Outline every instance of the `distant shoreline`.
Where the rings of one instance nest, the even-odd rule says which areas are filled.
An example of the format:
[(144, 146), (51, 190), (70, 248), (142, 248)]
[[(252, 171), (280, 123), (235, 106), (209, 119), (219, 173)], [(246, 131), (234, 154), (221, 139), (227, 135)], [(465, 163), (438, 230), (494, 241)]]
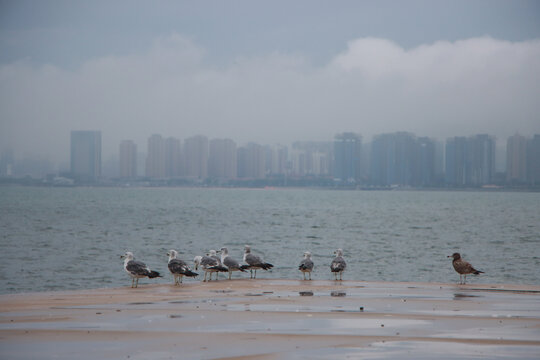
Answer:
[(156, 188), (173, 189), (177, 188), (188, 189), (220, 189), (271, 190), (301, 189), (318, 190), (355, 191), (378, 192), (410, 191), (447, 192), (520, 192), (535, 193), (540, 192), (540, 186), (524, 187), (492, 186), (494, 187), (396, 187), (360, 186), (356, 187), (338, 186), (313, 186), (309, 185), (301, 186), (280, 186), (272, 185), (250, 186), (239, 186), (191, 185), (157, 185), (136, 183), (132, 185), (106, 183), (63, 185), (56, 185), (48, 183), (44, 183), (40, 180), (8, 179), (0, 179), (0, 187), (18, 187), (63, 188), (117, 188), (140, 189), (149, 189)]

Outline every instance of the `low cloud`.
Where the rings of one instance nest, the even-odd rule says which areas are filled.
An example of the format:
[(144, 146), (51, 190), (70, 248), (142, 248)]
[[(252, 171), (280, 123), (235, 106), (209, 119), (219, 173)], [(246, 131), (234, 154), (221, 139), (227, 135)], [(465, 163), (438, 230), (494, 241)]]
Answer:
[(336, 132), (353, 131), (363, 134), (367, 141), (374, 134), (393, 131), (407, 131), (443, 139), (448, 136), (488, 133), (503, 139), (517, 132), (526, 135), (540, 132), (540, 41), (507, 42), (487, 37), (429, 44), (406, 50), (387, 39), (365, 38), (352, 41), (325, 66), (316, 66), (300, 54), (273, 53), (263, 57), (239, 57), (235, 62), (218, 66), (209, 61), (211, 54), (180, 34), (156, 39), (145, 53), (89, 59), (74, 70), (51, 65), (35, 65), (28, 59), (0, 66), (0, 147), (13, 147), (18, 154), (35, 153), (66, 161), (69, 155), (69, 131), (79, 129), (98, 129), (103, 132), (104, 154), (116, 153), (121, 139), (134, 139), (144, 152), (147, 138), (154, 133), (182, 138), (203, 133), (210, 137), (230, 137), (238, 142), (285, 143), (295, 140), (331, 140)]

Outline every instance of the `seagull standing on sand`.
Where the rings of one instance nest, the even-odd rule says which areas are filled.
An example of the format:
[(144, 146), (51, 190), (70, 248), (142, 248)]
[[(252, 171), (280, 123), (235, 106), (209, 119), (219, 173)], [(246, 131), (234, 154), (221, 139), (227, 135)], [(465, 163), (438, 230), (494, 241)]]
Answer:
[(299, 266), (299, 270), (303, 273), (304, 279), (305, 281), (306, 279), (306, 271), (309, 275), (309, 280), (311, 280), (311, 273), (313, 269), (314, 265), (313, 261), (311, 259), (311, 253), (307, 250), (304, 254), (304, 258), (301, 262)]
[[(477, 270), (468, 262), (462, 259), (460, 253), (454, 253), (450, 256), (446, 256), (453, 259), (452, 263), (455, 270), (460, 276), (460, 284), (466, 284), (466, 274), (472, 274), (477, 275), (485, 272)], [(463, 275), (463, 281), (461, 280)]]
[(150, 270), (150, 269), (144, 262), (134, 260), (133, 253), (127, 252), (120, 258), (125, 258), (124, 263), (124, 268), (127, 273), (131, 276), (132, 280), (132, 288), (138, 288), (138, 279), (145, 277), (152, 278), (161, 277), (160, 272)]
[(251, 248), (249, 245), (245, 245), (243, 260), (244, 262), (248, 264), (250, 271), (251, 275), (250, 278), (256, 278), (256, 273), (257, 269), (262, 269), (266, 270), (270, 269), (274, 266), (273, 265), (269, 263), (263, 262), (261, 258), (251, 253)]
[(246, 272), (247, 265), (241, 265), (234, 259), (228, 255), (228, 250), (226, 247), (222, 247), (221, 250), (221, 260), (222, 264), (228, 268), (229, 274), (229, 280), (231, 280), (232, 273), (233, 271), (237, 271)]
[(334, 253), (336, 256), (331, 263), (330, 268), (331, 266), (331, 272), (333, 272), (335, 276), (335, 280), (338, 280), (337, 276), (339, 272), (339, 280), (342, 280), (342, 275), (347, 266), (345, 261), (343, 258), (343, 253), (342, 249), (337, 249)]
[(171, 250), (166, 254), (169, 256), (168, 267), (169, 270), (174, 277), (174, 284), (179, 286), (182, 281), (183, 276), (194, 277), (198, 276), (198, 273), (192, 272), (187, 263), (182, 260), (177, 259), (178, 252), (175, 250)]
[(203, 283), (207, 281), (207, 274), (210, 273), (208, 281), (211, 281), (212, 273), (216, 273), (216, 281), (217, 279), (217, 272), (228, 272), (227, 268), (221, 264), (217, 257), (212, 257), (212, 251), (215, 256), (216, 254), (215, 250), (211, 250), (207, 255), (203, 256), (197, 256), (194, 258), (195, 268), (196, 271), (200, 265), (205, 272)]

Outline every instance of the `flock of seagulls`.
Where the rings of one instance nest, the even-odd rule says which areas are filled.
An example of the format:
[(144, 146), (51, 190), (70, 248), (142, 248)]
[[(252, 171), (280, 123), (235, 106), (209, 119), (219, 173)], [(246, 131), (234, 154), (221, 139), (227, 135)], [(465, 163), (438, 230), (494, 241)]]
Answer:
[[(220, 249), (221, 256), (218, 258), (216, 250), (211, 250), (204, 256), (197, 256), (194, 258), (195, 270), (200, 269), (204, 271), (204, 282), (212, 280), (212, 275), (216, 273), (216, 281), (219, 272), (228, 273), (229, 281), (234, 271), (246, 272), (250, 270), (250, 278), (255, 279), (257, 270), (259, 269), (268, 270), (274, 267), (273, 265), (264, 261), (258, 256), (253, 254), (249, 245), (245, 245), (244, 249), (243, 262), (246, 264), (241, 264), (230, 256), (226, 247)], [(162, 277), (159, 272), (151, 270), (145, 263), (134, 259), (133, 253), (127, 252), (121, 258), (125, 258), (124, 263), (124, 269), (129, 274), (132, 279), (132, 288), (138, 286), (138, 279), (146, 277), (151, 278)], [(174, 285), (180, 285), (184, 276), (191, 277), (195, 277), (199, 274), (194, 272), (185, 261), (178, 259), (178, 252), (175, 250), (170, 250), (166, 253), (169, 258), (168, 263), (168, 268), (174, 279)], [(471, 274), (477, 275), (484, 272), (475, 269), (469, 262), (462, 260), (460, 253), (455, 253), (447, 258), (453, 258), (452, 264), (455, 270), (460, 276), (460, 280), (459, 284), (466, 284), (466, 275)], [(330, 265), (330, 270), (334, 274), (335, 280), (342, 280), (343, 272), (346, 270), (347, 264), (344, 258), (342, 249), (338, 249), (334, 252), (335, 256)], [(297, 269), (302, 272), (305, 281), (308, 274), (308, 279), (311, 280), (311, 273), (314, 268), (314, 264), (311, 258), (311, 252), (306, 251), (303, 258)]]

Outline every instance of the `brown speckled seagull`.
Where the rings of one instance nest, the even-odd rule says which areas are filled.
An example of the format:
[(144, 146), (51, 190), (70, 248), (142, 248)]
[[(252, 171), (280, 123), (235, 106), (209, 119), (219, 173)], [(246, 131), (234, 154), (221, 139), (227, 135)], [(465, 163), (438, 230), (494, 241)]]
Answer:
[[(460, 276), (460, 284), (466, 284), (466, 274), (472, 274), (477, 275), (485, 272), (477, 270), (468, 262), (462, 259), (460, 253), (455, 253), (447, 258), (453, 258), (452, 264), (455, 270)], [(463, 280), (461, 279), (463, 275)]]

